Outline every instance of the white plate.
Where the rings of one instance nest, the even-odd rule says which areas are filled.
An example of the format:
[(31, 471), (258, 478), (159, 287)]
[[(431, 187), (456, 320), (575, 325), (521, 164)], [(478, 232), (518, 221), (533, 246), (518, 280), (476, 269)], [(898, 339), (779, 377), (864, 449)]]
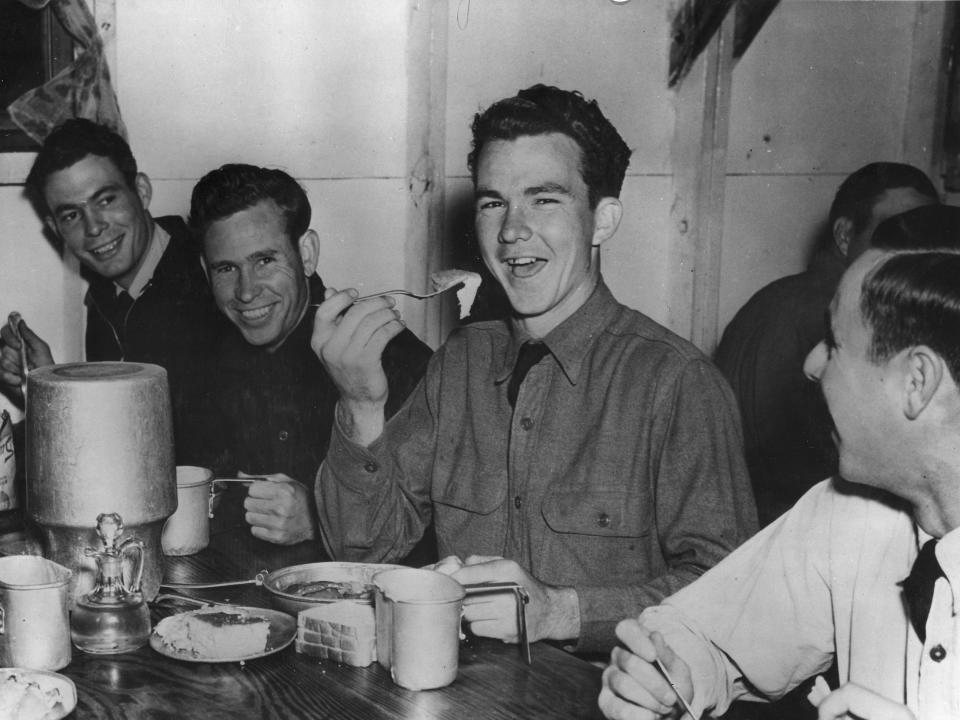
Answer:
[(72, 680), (60, 674), (54, 672), (34, 670), (19, 668), (0, 668), (0, 682), (4, 681), (11, 675), (15, 675), (24, 680), (36, 683), (44, 692), (54, 689), (58, 690), (62, 699), (53, 709), (44, 716), (44, 720), (59, 720), (67, 715), (75, 709), (77, 702), (76, 687)]
[[(255, 659), (276, 653), (290, 645), (296, 636), (296, 618), (286, 613), (269, 609), (228, 605), (217, 605), (227, 611), (247, 612), (267, 619), (269, 624), (269, 632), (266, 647), (260, 652), (239, 656), (206, 656), (175, 649), (165, 644), (155, 630), (151, 634), (149, 642), (151, 647), (162, 655), (182, 661), (204, 663), (239, 662)], [(183, 614), (195, 614), (202, 610), (193, 610)]]

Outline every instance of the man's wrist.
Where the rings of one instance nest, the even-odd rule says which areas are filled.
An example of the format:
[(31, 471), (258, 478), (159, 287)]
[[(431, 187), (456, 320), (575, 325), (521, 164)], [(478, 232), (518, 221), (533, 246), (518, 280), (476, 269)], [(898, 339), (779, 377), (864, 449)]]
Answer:
[(547, 587), (548, 603), (549, 633), (544, 637), (548, 639), (561, 641), (578, 639), (580, 632), (580, 614), (579, 597), (575, 588), (571, 587)]
[(385, 402), (352, 401), (341, 398), (336, 407), (336, 420), (343, 434), (351, 441), (363, 447), (367, 447), (380, 437), (383, 431), (384, 424)]

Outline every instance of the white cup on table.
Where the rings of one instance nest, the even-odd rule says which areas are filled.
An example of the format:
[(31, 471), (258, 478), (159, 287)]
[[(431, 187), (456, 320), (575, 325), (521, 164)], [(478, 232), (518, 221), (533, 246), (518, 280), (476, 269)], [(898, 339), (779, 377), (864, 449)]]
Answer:
[(179, 556), (194, 554), (207, 547), (209, 539), (211, 489), (213, 474), (210, 469), (195, 466), (176, 466), (178, 509), (167, 520), (162, 531), (161, 542), (163, 554)]
[(396, 684), (411, 690), (422, 690), (443, 687), (455, 681), (458, 670), (460, 627), (465, 590), (456, 580), (433, 570), (411, 568), (383, 571), (374, 575), (377, 660), (385, 668), (389, 669)]

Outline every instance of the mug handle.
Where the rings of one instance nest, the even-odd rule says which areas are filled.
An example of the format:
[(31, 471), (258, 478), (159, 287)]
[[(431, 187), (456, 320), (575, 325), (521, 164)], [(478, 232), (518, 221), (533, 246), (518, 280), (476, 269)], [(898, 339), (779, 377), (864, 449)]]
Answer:
[(5, 634), (5, 611), (4, 607), (0, 604), (0, 635)]

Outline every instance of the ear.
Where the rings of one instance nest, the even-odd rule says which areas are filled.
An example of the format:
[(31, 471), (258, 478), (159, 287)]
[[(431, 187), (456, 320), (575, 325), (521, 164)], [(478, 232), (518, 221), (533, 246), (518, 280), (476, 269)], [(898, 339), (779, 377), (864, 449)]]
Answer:
[(51, 215), (45, 215), (43, 218), (43, 222), (46, 227), (53, 236), (57, 238), (61, 238), (54, 219)]
[(207, 280), (209, 284), (211, 281), (209, 268), (206, 259), (205, 255), (202, 251), (200, 254), (200, 262)]
[(144, 210), (148, 210), (152, 197), (152, 186), (148, 176), (143, 173), (138, 173), (134, 179), (135, 189), (141, 201)]
[(319, 256), (319, 238), (316, 232), (309, 228), (300, 238), (298, 242), (298, 246), (304, 270), (304, 274), (309, 277), (315, 273), (317, 267)]
[(598, 202), (594, 212), (594, 227), (591, 245), (597, 247), (614, 235), (619, 226), (622, 215), (622, 205), (619, 199), (611, 197), (603, 197)]
[(945, 367), (943, 359), (928, 346), (920, 345), (904, 351), (902, 363), (904, 395), (904, 415), (912, 421), (918, 418), (934, 397), (944, 378)]
[(832, 230), (834, 242), (837, 247), (843, 256), (846, 257), (854, 235), (853, 227), (853, 223), (849, 218), (841, 217), (834, 222)]

